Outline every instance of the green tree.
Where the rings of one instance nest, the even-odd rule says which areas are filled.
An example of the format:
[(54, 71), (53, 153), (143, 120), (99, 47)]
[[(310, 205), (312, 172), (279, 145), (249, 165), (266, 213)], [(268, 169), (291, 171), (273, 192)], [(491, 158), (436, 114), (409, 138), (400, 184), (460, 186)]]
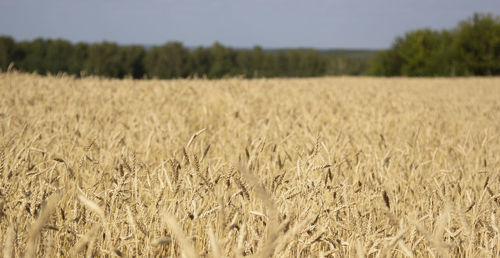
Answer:
[(401, 74), (408, 76), (418, 76), (441, 75), (447, 69), (441, 70), (440, 68), (442, 64), (439, 59), (442, 55), (443, 50), (447, 43), (442, 33), (428, 29), (422, 29), (407, 33), (404, 39), (399, 46), (397, 52), (402, 59)]
[(208, 74), (210, 78), (219, 78), (230, 75), (235, 75), (237, 71), (236, 58), (236, 54), (232, 49), (224, 47), (223, 45), (218, 42), (215, 42), (210, 49), (211, 61), (211, 66)]
[(298, 50), (289, 50), (288, 52), (287, 50), (288, 68), (288, 72), (287, 76), (290, 77), (295, 77), (300, 76), (300, 62), (301, 58), (300, 53)]
[(46, 43), (46, 55), (44, 59), (45, 67), (48, 72), (55, 74), (59, 72), (69, 72), (71, 57), (73, 54), (73, 45), (68, 41), (60, 39), (53, 41), (49, 39)]
[(169, 42), (162, 46), (151, 48), (146, 54), (144, 61), (146, 71), (149, 76), (165, 79), (172, 78), (187, 77), (191, 73), (190, 64), (190, 56), (188, 50), (179, 42)]
[(89, 46), (87, 43), (81, 42), (74, 45), (72, 54), (69, 58), (69, 67), (68, 69), (70, 74), (80, 75), (82, 72), (86, 72), (87, 67), (86, 66), (89, 50)]
[(471, 18), (462, 22), (453, 30), (436, 31), (428, 29), (422, 29), (406, 33), (404, 37), (398, 37), (390, 49), (377, 54), (370, 62), (369, 73), (375, 75), (392, 76), (396, 75), (415, 76), (437, 76), (472, 75), (487, 75), (500, 74), (500, 18), (489, 14), (476, 14)]
[(286, 51), (278, 51), (276, 55), (274, 63), (275, 65), (276, 76), (281, 77), (287, 77), (289, 74), (289, 62), (288, 57)]
[(190, 64), (192, 75), (203, 76), (208, 76), (209, 72), (210, 72), (211, 62), (211, 58), (210, 51), (200, 46), (194, 50), (190, 53)]
[(84, 68), (91, 74), (108, 77), (112, 77), (123, 78), (125, 75), (123, 60), (123, 56), (119, 46), (115, 43), (105, 42), (90, 45), (88, 52), (88, 57), (85, 64)]
[(14, 40), (10, 37), (4, 36), (0, 36), (0, 69), (1, 71), (5, 71), (9, 68), (8, 67), (13, 60), (14, 50), (15, 44)]
[(131, 46), (127, 46), (121, 47), (121, 51), (123, 56), (123, 61), (124, 73), (133, 77), (137, 79), (143, 77), (145, 72), (144, 66), (143, 64), (146, 52), (143, 46), (133, 45)]
[(40, 38), (38, 38), (31, 42), (26, 41), (16, 44), (14, 52), (14, 61), (16, 65), (21, 71), (32, 72), (37, 72), (41, 74), (45, 74), (46, 70), (45, 65), (46, 45), (46, 41)]
[(325, 72), (326, 63), (318, 53), (316, 50), (309, 49), (300, 51), (300, 59), (298, 69), (298, 76), (303, 77), (319, 76), (324, 74)]
[(396, 76), (401, 75), (401, 66), (403, 62), (402, 58), (398, 54), (398, 52), (395, 46), (393, 44), (393, 48), (377, 53), (374, 57), (371, 58), (369, 67), (368, 72), (369, 75), (388, 76)]
[(500, 74), (500, 18), (489, 14), (479, 14), (475, 13), (473, 17), (460, 23), (457, 30), (454, 45), (456, 57), (461, 65), (459, 67), (459, 72), (464, 74), (485, 75)]
[(276, 75), (276, 67), (273, 53), (266, 52), (259, 46), (254, 46), (254, 47), (251, 53), (252, 56), (253, 70), (252, 72), (254, 76), (259, 77), (271, 77)]

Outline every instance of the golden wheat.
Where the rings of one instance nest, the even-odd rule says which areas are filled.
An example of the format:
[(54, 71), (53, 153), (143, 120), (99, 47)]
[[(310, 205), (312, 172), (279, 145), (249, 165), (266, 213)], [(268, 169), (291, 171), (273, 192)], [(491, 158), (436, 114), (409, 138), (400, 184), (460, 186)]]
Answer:
[(73, 256), (112, 256), (261, 257), (354, 257), (498, 256), (500, 252), (499, 214), (500, 202), (500, 78), (422, 79), (329, 78), (305, 79), (148, 80), (144, 81), (28, 75), (12, 71), (0, 75), (0, 249), (5, 257), (34, 256), (64, 257)]

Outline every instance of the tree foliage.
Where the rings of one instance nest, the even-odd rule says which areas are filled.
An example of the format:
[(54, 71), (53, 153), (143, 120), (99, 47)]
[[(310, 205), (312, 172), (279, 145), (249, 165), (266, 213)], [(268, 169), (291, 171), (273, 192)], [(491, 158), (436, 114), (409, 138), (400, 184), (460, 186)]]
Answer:
[(14, 40), (10, 37), (0, 36), (0, 70), (5, 71), (7, 70), (11, 60), (13, 60), (13, 56), (15, 44)]
[(164, 79), (194, 77), (221, 78), (227, 76), (239, 76), (247, 78), (272, 77), (307, 77), (333, 75), (420, 76), (447, 76), (500, 75), (500, 18), (489, 14), (475, 14), (470, 18), (461, 22), (452, 30), (434, 30), (427, 28), (411, 31), (396, 39), (390, 48), (374, 55), (368, 51), (322, 51), (311, 49), (284, 49), (266, 50), (259, 46), (249, 49), (236, 49), (225, 46), (218, 42), (208, 47), (189, 48), (178, 42), (168, 42), (162, 45), (149, 48), (138, 45), (121, 45), (111, 42), (104, 42), (89, 44), (81, 42), (76, 44), (60, 39), (55, 40), (38, 38), (32, 41), (15, 42), (11, 37), (0, 36), (0, 69), (5, 72), (11, 63), (20, 71), (56, 74), (62, 72), (79, 76), (83, 74), (119, 78), (128, 77), (139, 78), (159, 78)]
[(457, 76), (480, 75), (500, 75), (500, 18), (489, 14), (475, 14), (472, 18), (462, 21), (455, 29), (438, 31), (429, 29), (420, 29), (406, 33), (404, 37), (398, 37), (393, 44), (390, 49), (381, 52), (372, 58), (369, 70), (369, 74), (387, 76)]
[(145, 57), (144, 62), (145, 68), (149, 76), (154, 77), (165, 79), (172, 78), (181, 77), (185, 77), (189, 74), (190, 68), (189, 57), (189, 53), (187, 49), (183, 47), (182, 43), (178, 42), (170, 42), (162, 46), (156, 47), (151, 48), (147, 53)]
[[(363, 74), (367, 66), (368, 60), (367, 56), (353, 58), (342, 53), (326, 53), (311, 49), (294, 49), (266, 50), (259, 46), (249, 49), (235, 49), (225, 46), (218, 42), (209, 47), (198, 47), (194, 49), (186, 48), (181, 42), (168, 42), (162, 45), (149, 48), (138, 45), (128, 45), (122, 46), (112, 42), (103, 42), (91, 44), (81, 42), (74, 44), (63, 39), (49, 40), (39, 38), (33, 41), (26, 41), (16, 42), (10, 37), (0, 36), (0, 69), (5, 71), (10, 63), (14, 63), (16, 69), (27, 72), (49, 73), (56, 74), (60, 72), (77, 75), (94, 75), (108, 77), (121, 78), (128, 76), (135, 78), (158, 78), (162, 79), (194, 77), (221, 78), (227, 76), (241, 76), (247, 78), (272, 77), (306, 77), (345, 74), (356, 75)], [(342, 66), (331, 65), (334, 63)]]

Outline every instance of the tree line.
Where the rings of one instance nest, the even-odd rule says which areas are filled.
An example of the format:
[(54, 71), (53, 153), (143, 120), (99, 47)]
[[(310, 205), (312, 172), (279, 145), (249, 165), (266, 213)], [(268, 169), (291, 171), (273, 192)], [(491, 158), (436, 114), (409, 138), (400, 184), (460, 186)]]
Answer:
[(380, 52), (372, 58), (367, 73), (372, 75), (385, 76), (469, 76), (500, 75), (500, 18), (491, 14), (476, 14), (470, 18), (461, 22), (454, 28), (450, 30), (443, 30), (421, 29), (409, 32), (395, 40), (390, 49)]
[(461, 22), (451, 30), (433, 30), (428, 28), (411, 31), (396, 39), (389, 49), (381, 51), (320, 50), (308, 49), (283, 49), (265, 50), (257, 45), (252, 49), (236, 49), (225, 46), (217, 42), (208, 47), (189, 48), (178, 42), (168, 42), (160, 46), (146, 47), (139, 45), (121, 45), (111, 42), (103, 42), (90, 44), (81, 42), (75, 44), (62, 39), (39, 39), (18, 42), (7, 36), (0, 36), (0, 70), (6, 71), (12, 63), (15, 69), (26, 72), (48, 73), (55, 74), (61, 72), (76, 75), (93, 75), (118, 78), (130, 77), (137, 78), (158, 78), (162, 79), (196, 77), (219, 78), (227, 76), (241, 76), (245, 78), (270, 77), (309, 77), (331, 75), (415, 76), (445, 76), (500, 75), (500, 18), (491, 14), (475, 14), (470, 18)]
[(93, 75), (117, 78), (131, 77), (136, 78), (159, 78), (164, 79), (194, 77), (220, 78), (226, 76), (242, 76), (246, 78), (265, 77), (308, 77), (341, 74), (357, 75), (363, 73), (368, 63), (368, 57), (353, 57), (339, 53), (331, 54), (312, 49), (290, 49), (264, 50), (257, 45), (252, 49), (234, 49), (215, 42), (211, 47), (186, 48), (181, 42), (168, 42), (163, 45), (147, 48), (140, 45), (121, 45), (111, 42), (103, 42), (91, 44), (81, 42), (74, 44), (66, 40), (60, 39), (55, 40), (38, 38), (32, 41), (24, 41), (18, 42), (7, 36), (0, 36), (0, 69), (6, 71), (12, 62), (15, 69), (26, 72), (36, 72), (40, 74), (56, 74), (62, 72), (78, 76), (85, 75)]

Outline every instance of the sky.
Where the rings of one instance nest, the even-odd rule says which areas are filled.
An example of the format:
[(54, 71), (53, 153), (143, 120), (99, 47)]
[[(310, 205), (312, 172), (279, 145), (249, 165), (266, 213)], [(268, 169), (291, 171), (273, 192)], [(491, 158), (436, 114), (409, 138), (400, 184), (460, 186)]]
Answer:
[(235, 47), (248, 47), (259, 45), (265, 48), (308, 47), (321, 49), (340, 48), (354, 48), (375, 49), (388, 48), (396, 37), (408, 31), (425, 27), (436, 29), (451, 29), (460, 21), (472, 16), (474, 12), (500, 14), (500, 0), (0, 0), (0, 34), (12, 36), (17, 40), (31, 40), (38, 37), (49, 38), (62, 38), (74, 42), (83, 41), (88, 42), (111, 41), (123, 44), (137, 44), (158, 45), (170, 41), (179, 41), (188, 46), (208, 46), (217, 41), (225, 45)]

